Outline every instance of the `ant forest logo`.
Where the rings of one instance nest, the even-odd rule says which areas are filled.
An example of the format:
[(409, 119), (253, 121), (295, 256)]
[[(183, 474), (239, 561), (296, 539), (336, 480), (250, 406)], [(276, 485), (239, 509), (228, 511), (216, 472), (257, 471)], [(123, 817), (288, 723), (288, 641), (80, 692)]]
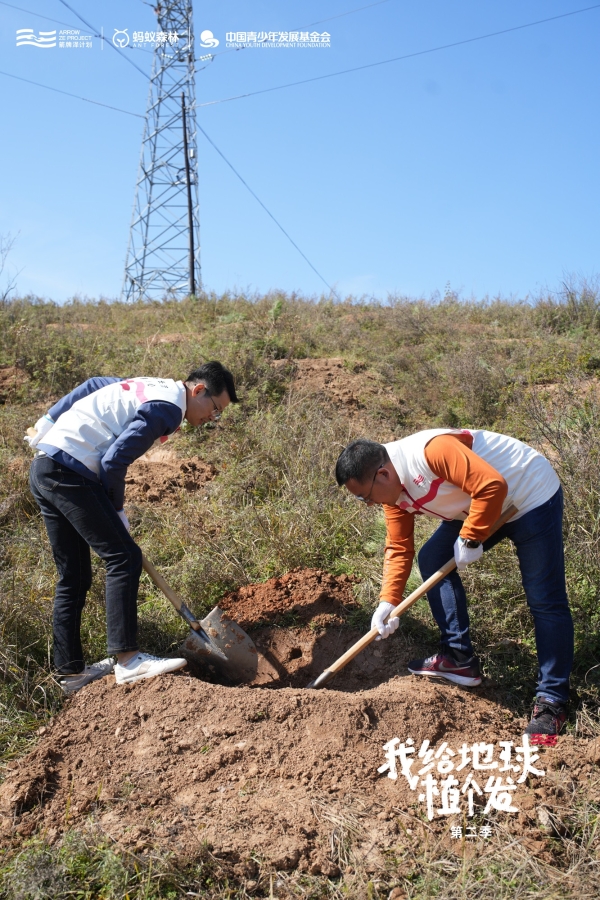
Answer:
[(114, 33), (112, 39), (113, 45), (119, 48), (123, 48), (129, 45), (130, 40), (127, 29), (119, 30), (114, 28)]

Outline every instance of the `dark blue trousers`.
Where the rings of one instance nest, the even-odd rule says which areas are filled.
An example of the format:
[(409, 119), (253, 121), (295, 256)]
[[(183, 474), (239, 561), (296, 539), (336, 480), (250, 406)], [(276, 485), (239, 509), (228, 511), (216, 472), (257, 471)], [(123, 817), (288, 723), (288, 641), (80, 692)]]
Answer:
[(142, 564), (141, 550), (128, 533), (101, 485), (58, 463), (48, 456), (42, 454), (33, 460), (30, 471), (30, 487), (43, 515), (59, 577), (55, 592), (53, 616), (54, 664), (60, 674), (78, 673), (85, 669), (80, 634), (81, 615), (92, 578), (90, 547), (106, 562), (106, 609), (108, 653), (113, 654), (137, 649), (137, 596)]
[[(561, 487), (550, 500), (513, 522), (509, 521), (482, 545), (485, 552), (507, 537), (515, 544), (527, 603), (533, 617), (538, 661), (538, 677), (537, 696), (555, 702), (566, 703), (569, 695), (569, 679), (573, 661), (573, 625), (566, 592), (562, 530), (563, 493)], [(466, 595), (459, 573), (455, 570), (427, 593), (432, 613), (440, 629), (442, 644), (470, 655), (474, 653), (469, 634), (469, 620)], [(453, 546), (464, 522), (456, 520), (442, 524), (420, 550), (418, 560), (422, 578), (427, 579), (453, 556)]]

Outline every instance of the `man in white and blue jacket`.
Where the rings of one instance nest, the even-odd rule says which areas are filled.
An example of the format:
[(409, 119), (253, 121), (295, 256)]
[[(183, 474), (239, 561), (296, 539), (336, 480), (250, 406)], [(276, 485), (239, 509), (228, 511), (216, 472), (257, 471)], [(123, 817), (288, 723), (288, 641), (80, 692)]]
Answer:
[[(35, 436), (26, 438), (37, 451), (31, 466), (30, 487), (43, 515), (59, 576), (55, 592), (53, 617), (54, 663), (63, 687), (69, 693), (114, 670), (117, 683), (128, 683), (183, 668), (185, 659), (160, 659), (138, 651), (137, 639), (137, 595), (142, 566), (142, 552), (129, 533), (129, 523), (123, 509), (127, 468), (157, 441), (163, 441), (179, 428), (184, 418), (194, 427), (217, 419), (230, 402), (238, 402), (232, 374), (219, 362), (210, 362), (191, 372), (185, 382), (159, 378), (135, 378), (97, 377), (89, 379), (60, 400), (35, 425)], [(92, 579), (90, 547), (106, 562), (106, 604), (108, 659), (86, 667), (80, 637), (81, 615)]]

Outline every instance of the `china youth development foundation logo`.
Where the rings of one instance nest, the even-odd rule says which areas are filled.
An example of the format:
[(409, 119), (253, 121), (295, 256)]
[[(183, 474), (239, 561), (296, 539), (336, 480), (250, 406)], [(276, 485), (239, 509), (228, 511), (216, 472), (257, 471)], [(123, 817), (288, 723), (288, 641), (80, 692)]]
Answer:
[(41, 31), (36, 35), (34, 30), (29, 28), (16, 30), (16, 46), (33, 46), (43, 48), (51, 48), (56, 47), (56, 30), (50, 31)]
[(214, 37), (212, 31), (208, 30), (203, 30), (200, 36), (200, 43), (202, 47), (209, 48), (216, 48), (219, 44), (219, 40)]
[(277, 31), (254, 31), (234, 32), (226, 32), (226, 46), (234, 48), (244, 47), (267, 48), (331, 48), (331, 35), (327, 32), (320, 33), (316, 32), (290, 31), (281, 32)]

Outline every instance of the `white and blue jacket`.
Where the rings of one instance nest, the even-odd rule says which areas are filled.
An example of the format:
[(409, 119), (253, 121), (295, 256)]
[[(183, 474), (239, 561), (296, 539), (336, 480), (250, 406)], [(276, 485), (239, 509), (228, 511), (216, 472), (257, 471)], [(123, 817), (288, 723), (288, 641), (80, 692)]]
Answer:
[(141, 378), (121, 379), (114, 377), (95, 377), (89, 379), (55, 404), (46, 415), (55, 422), (36, 446), (59, 463), (103, 485), (117, 511), (123, 508), (126, 472), (129, 465), (149, 449), (156, 440), (164, 440), (180, 426), (186, 411), (186, 390), (183, 382), (156, 378)]

